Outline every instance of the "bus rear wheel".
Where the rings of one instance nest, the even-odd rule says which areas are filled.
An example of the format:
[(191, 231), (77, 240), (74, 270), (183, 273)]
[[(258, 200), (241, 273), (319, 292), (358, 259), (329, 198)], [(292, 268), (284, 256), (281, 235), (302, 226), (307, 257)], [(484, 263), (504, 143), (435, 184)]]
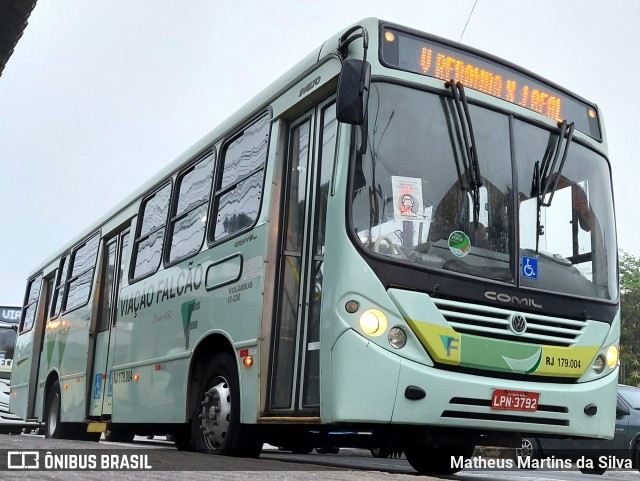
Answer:
[(191, 429), (192, 445), (196, 451), (212, 454), (247, 457), (259, 457), (263, 444), (252, 427), (240, 423), (240, 393), (237, 366), (234, 359), (231, 355), (224, 353), (216, 356), (211, 362), (199, 388), (197, 402), (192, 415)]
[(59, 381), (56, 380), (51, 387), (48, 394), (47, 399), (44, 420), (45, 437), (47, 438), (80, 440), (98, 442), (100, 438), (100, 433), (88, 433), (86, 430), (87, 426), (83, 423), (61, 423), (61, 393)]
[[(460, 446), (448, 445), (426, 444), (414, 444), (404, 448), (405, 456), (412, 467), (421, 474), (426, 475), (448, 475), (453, 474), (459, 471), (463, 468), (460, 458), (463, 460), (469, 459), (472, 455), (474, 450), (474, 446)], [(455, 460), (459, 462), (454, 465), (452, 461)]]
[(60, 385), (58, 381), (55, 381), (50, 390), (47, 399), (45, 414), (45, 438), (66, 438), (70, 435), (69, 428), (61, 423), (61, 396)]

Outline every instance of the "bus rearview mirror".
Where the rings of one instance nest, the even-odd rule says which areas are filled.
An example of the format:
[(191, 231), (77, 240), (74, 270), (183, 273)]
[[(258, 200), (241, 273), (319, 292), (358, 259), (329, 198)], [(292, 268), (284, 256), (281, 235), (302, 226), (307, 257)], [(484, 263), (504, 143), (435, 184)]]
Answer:
[(340, 77), (338, 84), (336, 115), (339, 122), (355, 125), (361, 125), (364, 121), (367, 107), (370, 83), (371, 71), (371, 67), (369, 63), (362, 60), (348, 58), (344, 60)]

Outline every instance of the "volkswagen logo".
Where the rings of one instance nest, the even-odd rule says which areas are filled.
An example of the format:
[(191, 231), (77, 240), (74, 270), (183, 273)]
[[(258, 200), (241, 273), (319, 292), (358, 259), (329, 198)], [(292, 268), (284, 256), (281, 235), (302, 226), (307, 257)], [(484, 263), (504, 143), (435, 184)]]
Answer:
[(510, 328), (515, 334), (520, 335), (525, 332), (527, 327), (527, 323), (526, 319), (523, 315), (519, 314), (515, 314), (511, 316), (510, 323)]

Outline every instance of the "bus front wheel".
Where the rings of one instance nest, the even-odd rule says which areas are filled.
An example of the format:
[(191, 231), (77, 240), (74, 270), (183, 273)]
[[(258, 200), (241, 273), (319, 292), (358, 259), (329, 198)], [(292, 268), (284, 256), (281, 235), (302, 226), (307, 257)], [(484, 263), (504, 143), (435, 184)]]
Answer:
[[(421, 474), (426, 475), (448, 475), (453, 474), (459, 471), (463, 468), (461, 460), (469, 459), (472, 455), (474, 450), (474, 446), (435, 445), (437, 444), (414, 444), (404, 448), (405, 456), (412, 467)], [(456, 463), (452, 462), (455, 458)]]
[(214, 357), (208, 367), (207, 372), (199, 388), (197, 402), (193, 412), (191, 425), (192, 429), (191, 437), (194, 449), (200, 452), (233, 456), (256, 457), (260, 454), (263, 444), (252, 427), (240, 423), (240, 393), (237, 367), (234, 359), (231, 355), (224, 353)]

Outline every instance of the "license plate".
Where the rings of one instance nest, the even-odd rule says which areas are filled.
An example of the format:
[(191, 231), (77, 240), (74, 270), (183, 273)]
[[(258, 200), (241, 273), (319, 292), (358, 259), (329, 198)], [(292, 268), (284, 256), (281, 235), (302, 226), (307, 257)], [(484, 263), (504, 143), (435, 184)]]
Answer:
[(536, 411), (538, 407), (539, 397), (539, 393), (496, 389), (493, 393), (491, 406), (493, 409), (519, 411)]

